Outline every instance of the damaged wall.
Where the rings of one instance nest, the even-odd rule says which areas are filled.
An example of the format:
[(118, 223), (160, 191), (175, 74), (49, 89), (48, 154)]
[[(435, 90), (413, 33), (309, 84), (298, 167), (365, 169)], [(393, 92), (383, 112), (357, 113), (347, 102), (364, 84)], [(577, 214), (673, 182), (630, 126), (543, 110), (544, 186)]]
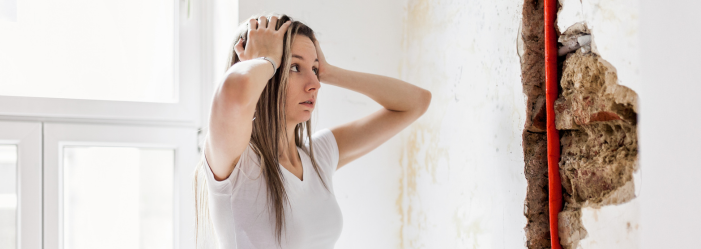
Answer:
[(523, 132), (524, 173), (528, 183), (527, 192), (524, 207), (524, 214), (527, 219), (527, 223), (525, 227), (527, 248), (548, 248), (550, 244), (548, 194), (548, 176), (545, 93), (544, 84), (545, 80), (544, 67), (544, 0), (524, 1), (523, 8), (521, 29), (518, 42), (518, 53), (521, 61), (523, 92), (526, 98), (525, 126)]
[(557, 129), (561, 131), (561, 150), (560, 170), (564, 191), (565, 208), (559, 215), (561, 244), (566, 248), (639, 248), (640, 204), (636, 197), (640, 191), (639, 184), (640, 174), (638, 170), (638, 134), (637, 129), (638, 97), (636, 92), (641, 86), (638, 67), (638, 4), (636, 0), (560, 0), (561, 8), (558, 14), (557, 27), (563, 34), (560, 38), (560, 42), (582, 33), (591, 34), (592, 44), (560, 58), (562, 69), (560, 82), (561, 92), (555, 107)]
[[(556, 103), (556, 127), (560, 132), (561, 148), (560, 171), (563, 187), (564, 209), (559, 215), (559, 235), (563, 248), (637, 248), (639, 228), (639, 204), (636, 198), (635, 173), (638, 167), (637, 120), (637, 95), (634, 89), (640, 87), (638, 72), (637, 27), (637, 3), (633, 0), (560, 0), (557, 24), (560, 45), (592, 40), (590, 44), (567, 54), (562, 53), (559, 59), (559, 82), (560, 94)], [(527, 108), (524, 137), (525, 171), (529, 184), (526, 201), (526, 215), (528, 219), (526, 230), (528, 248), (549, 248), (548, 194), (544, 99), (543, 24), (543, 1), (525, 1), (524, 6), (521, 50), (524, 92), (527, 97)]]
[(525, 237), (523, 228), (526, 224), (523, 202), (526, 190), (526, 180), (523, 175), (523, 150), (521, 143), (526, 106), (521, 83), (521, 70), (516, 46), (522, 10), (522, 0), (487, 1), (413, 0), (408, 3), (407, 12), (404, 20), (403, 59), (401, 78), (431, 91), (433, 95), (432, 105), (424, 116), (401, 133), (402, 142), (400, 163), (401, 167), (400, 193), (396, 198), (396, 209), (401, 215), (400, 248), (525, 248)]

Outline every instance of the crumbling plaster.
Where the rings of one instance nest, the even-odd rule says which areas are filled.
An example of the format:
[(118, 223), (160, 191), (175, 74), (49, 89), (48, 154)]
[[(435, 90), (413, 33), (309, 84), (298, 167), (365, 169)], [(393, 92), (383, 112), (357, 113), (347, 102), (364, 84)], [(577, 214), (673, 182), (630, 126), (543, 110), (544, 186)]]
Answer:
[(637, 93), (641, 93), (639, 46), (639, 0), (559, 0), (561, 7), (556, 20), (557, 27), (562, 33), (569, 27), (579, 22), (584, 22), (590, 30), (592, 35), (594, 52), (606, 60), (616, 69), (618, 77), (618, 84), (628, 87)]
[[(579, 193), (580, 199), (574, 202), (581, 206), (581, 213), (575, 214), (581, 217), (582, 232), (578, 233), (573, 227), (563, 229), (563, 224), (573, 220), (567, 208), (561, 215), (560, 230), (564, 245), (581, 238), (575, 248), (639, 248), (639, 219), (640, 207), (639, 200), (634, 197), (639, 196), (641, 173), (638, 169), (632, 176), (628, 170), (637, 169), (637, 128), (630, 125), (637, 123), (637, 119), (626, 122), (624, 115), (607, 115), (606, 110), (614, 110), (616, 104), (626, 103), (637, 112), (637, 98), (640, 88), (638, 45), (638, 0), (560, 0), (562, 7), (558, 14), (557, 26), (561, 33), (577, 23), (585, 23), (592, 35), (592, 47), (593, 55), (587, 56), (579, 52), (567, 58), (563, 72), (563, 82), (574, 75), (567, 75), (567, 63), (578, 66), (599, 64), (595, 67), (605, 72), (589, 74), (604, 76), (600, 81), (608, 86), (608, 92), (616, 97), (606, 96), (605, 92), (590, 93), (596, 103), (586, 108), (570, 108), (570, 110), (579, 110), (580, 122), (588, 122), (596, 118), (606, 120), (606, 124), (590, 125), (585, 129), (576, 126), (574, 120), (567, 120), (577, 115), (568, 114), (558, 118), (558, 130), (576, 129), (580, 130), (563, 133), (563, 160), (571, 160), (560, 164), (566, 172), (574, 172), (574, 164), (591, 165), (582, 167), (601, 173), (605, 171), (620, 170), (620, 178), (609, 177), (605, 179), (597, 175), (586, 178), (569, 177), (580, 184), (589, 185), (587, 191), (573, 192), (576, 197)], [(567, 156), (568, 148), (566, 143), (571, 140), (573, 133), (582, 132), (589, 134), (580, 137), (597, 136), (605, 133), (601, 128), (623, 137), (634, 148), (623, 146), (625, 152), (617, 151), (619, 155), (607, 160), (604, 155), (594, 156), (590, 158), (603, 158), (597, 162), (579, 158), (575, 159)], [(568, 176), (564, 176), (563, 184), (568, 193), (572, 194), (572, 187), (568, 188)], [(558, 103), (565, 106), (570, 103), (564, 98), (560, 98)], [(581, 149), (605, 148), (600, 144)], [(597, 143), (596, 139), (589, 139), (589, 143)], [(590, 78), (581, 82), (597, 81)], [(611, 121), (615, 117), (623, 120)], [(580, 173), (589, 171), (580, 169)], [(596, 109), (597, 103), (602, 108)], [(631, 156), (635, 158), (620, 159)], [(635, 141), (627, 140), (634, 137)], [(577, 156), (582, 153), (572, 153)]]

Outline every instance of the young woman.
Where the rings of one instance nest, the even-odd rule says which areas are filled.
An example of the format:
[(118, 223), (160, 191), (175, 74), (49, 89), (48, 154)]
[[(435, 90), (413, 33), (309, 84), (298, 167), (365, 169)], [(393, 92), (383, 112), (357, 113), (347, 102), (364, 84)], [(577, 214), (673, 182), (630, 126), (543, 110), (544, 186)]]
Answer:
[[(332, 248), (340, 235), (343, 221), (333, 190), (332, 177), (335, 171), (376, 148), (420, 117), (428, 108), (431, 98), (431, 92), (397, 79), (338, 68), (326, 61), (312, 30), (307, 26), (286, 16), (269, 15), (251, 19), (241, 26), (239, 37), (233, 49), (226, 77), (216, 90), (211, 110), (209, 129), (201, 162), (195, 173), (198, 232), (203, 221), (212, 223), (220, 248)], [(367, 95), (385, 108), (358, 120), (329, 129), (323, 129), (312, 134), (310, 118), (316, 103), (320, 82), (341, 87)], [(202, 178), (198, 183), (198, 172)]]

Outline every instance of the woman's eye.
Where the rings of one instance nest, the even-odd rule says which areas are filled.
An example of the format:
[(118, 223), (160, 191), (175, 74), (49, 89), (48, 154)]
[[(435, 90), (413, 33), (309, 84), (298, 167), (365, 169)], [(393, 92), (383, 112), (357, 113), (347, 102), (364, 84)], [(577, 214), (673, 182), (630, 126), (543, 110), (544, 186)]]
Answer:
[(298, 71), (298, 66), (296, 65), (292, 65), (291, 68), (292, 71), (298, 72), (299, 70)]
[(313, 70), (316, 76), (317, 74), (318, 76), (318, 68), (313, 68)]

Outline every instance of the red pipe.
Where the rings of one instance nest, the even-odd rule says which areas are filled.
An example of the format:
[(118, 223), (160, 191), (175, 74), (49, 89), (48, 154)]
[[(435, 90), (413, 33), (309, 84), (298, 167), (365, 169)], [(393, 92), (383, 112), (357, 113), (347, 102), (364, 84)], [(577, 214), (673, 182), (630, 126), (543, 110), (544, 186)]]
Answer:
[(562, 207), (562, 196), (561, 181), (559, 171), (560, 147), (558, 130), (556, 129), (555, 120), (554, 103), (558, 96), (557, 63), (558, 55), (556, 41), (556, 36), (554, 27), (556, 15), (556, 4), (557, 0), (544, 0), (545, 48), (545, 71), (547, 131), (548, 174), (549, 186), (549, 213), (551, 244), (551, 249), (561, 249), (558, 231), (558, 214)]

